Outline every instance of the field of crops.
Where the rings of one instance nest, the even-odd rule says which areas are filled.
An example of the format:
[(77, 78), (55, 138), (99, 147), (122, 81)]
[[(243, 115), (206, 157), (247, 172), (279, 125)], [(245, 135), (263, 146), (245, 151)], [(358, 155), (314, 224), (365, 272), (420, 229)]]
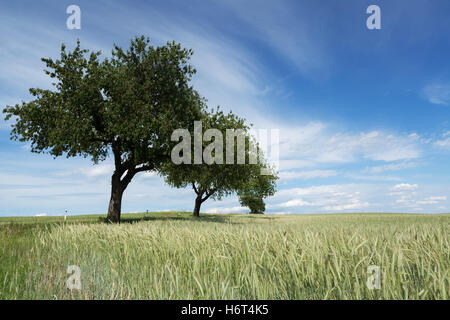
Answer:
[[(123, 223), (116, 225), (107, 224), (97, 216), (70, 217), (66, 222), (61, 218), (0, 218), (0, 299), (448, 299), (450, 291), (449, 275), (450, 253), (450, 215), (374, 214), (296, 215), (207, 215), (195, 220), (186, 213), (154, 213), (146, 214), (124, 215)], [(67, 285), (67, 268), (74, 265), (80, 268), (81, 290), (68, 290)], [(374, 276), (379, 278), (379, 286), (369, 288), (367, 283), (373, 283)]]

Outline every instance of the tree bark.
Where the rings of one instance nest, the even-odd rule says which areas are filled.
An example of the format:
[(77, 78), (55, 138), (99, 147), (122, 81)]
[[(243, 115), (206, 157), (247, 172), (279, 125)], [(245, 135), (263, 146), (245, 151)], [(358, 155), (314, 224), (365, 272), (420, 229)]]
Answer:
[(195, 201), (195, 205), (193, 213), (194, 218), (195, 217), (199, 217), (200, 215), (200, 209), (202, 202), (202, 196), (200, 195), (198, 195)]
[[(201, 188), (197, 188), (193, 182), (192, 184), (193, 188), (195, 192), (197, 195), (197, 197), (195, 201), (195, 205), (193, 213), (194, 218), (195, 217), (199, 217), (200, 215), (200, 208), (202, 203), (204, 202), (214, 194), (217, 190), (218, 189), (215, 189), (203, 191), (205, 189)], [(205, 195), (204, 197), (202, 196)]]
[[(111, 194), (107, 217), (108, 221), (115, 223), (120, 222), (121, 210), (123, 193), (135, 175), (139, 172), (155, 170), (153, 163), (142, 164), (137, 166), (131, 161), (129, 160), (122, 162), (122, 153), (120, 148), (121, 144), (119, 137), (112, 145), (112, 149), (114, 156), (115, 170), (111, 180)], [(132, 151), (132, 155), (134, 155), (134, 148)]]
[(108, 212), (107, 219), (111, 222), (116, 223), (120, 222), (121, 211), (122, 201), (123, 194), (125, 189), (122, 184), (119, 178), (115, 173), (112, 178), (111, 189), (111, 194)]

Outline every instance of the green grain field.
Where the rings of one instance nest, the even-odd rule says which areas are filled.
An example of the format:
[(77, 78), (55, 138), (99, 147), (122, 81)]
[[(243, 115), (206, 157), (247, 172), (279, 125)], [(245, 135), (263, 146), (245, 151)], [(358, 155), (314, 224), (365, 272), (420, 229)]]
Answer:
[[(120, 225), (106, 224), (100, 215), (70, 217), (66, 222), (61, 217), (17, 218), (0, 218), (0, 299), (449, 299), (450, 291), (449, 273), (450, 257), (450, 215), (376, 214), (272, 215), (205, 215), (197, 219), (191, 218), (189, 213), (167, 213), (125, 214)], [(66, 269), (71, 265), (80, 266), (82, 290), (68, 290), (66, 282), (69, 276)], [(380, 271), (380, 289), (367, 287), (367, 281), (373, 274), (367, 272), (369, 266), (378, 266)]]

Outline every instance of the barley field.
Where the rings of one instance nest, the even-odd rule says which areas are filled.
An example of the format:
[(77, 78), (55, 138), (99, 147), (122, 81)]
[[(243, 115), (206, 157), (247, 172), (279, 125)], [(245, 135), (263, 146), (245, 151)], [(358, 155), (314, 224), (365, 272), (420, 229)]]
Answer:
[[(74, 216), (65, 221), (60, 217), (22, 218), (0, 218), (0, 299), (449, 299), (450, 289), (449, 275), (450, 253), (449, 239), (450, 215), (373, 214), (273, 215), (205, 215), (198, 219), (191, 218), (189, 213), (160, 213), (124, 215), (121, 225), (106, 224), (100, 216)], [(68, 290), (66, 282), (68, 278), (67, 267), (74, 265), (80, 268), (81, 290)], [(368, 288), (368, 279), (374, 276), (369, 266), (378, 268), (379, 287)]]

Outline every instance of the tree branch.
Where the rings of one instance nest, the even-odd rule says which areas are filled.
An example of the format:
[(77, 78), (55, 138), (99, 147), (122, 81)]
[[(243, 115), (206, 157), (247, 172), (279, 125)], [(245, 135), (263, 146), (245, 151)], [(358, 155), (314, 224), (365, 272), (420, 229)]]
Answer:
[(202, 197), (202, 202), (206, 201), (209, 197), (213, 195), (217, 190), (218, 189), (211, 189), (210, 191), (206, 191), (206, 195), (203, 199)]
[(116, 170), (122, 171), (121, 173), (122, 175), (124, 171), (121, 170), (123, 170), (123, 166), (121, 156), (120, 145), (119, 138), (112, 143), (112, 146), (111, 146), (114, 157), (115, 166)]
[(199, 195), (199, 192), (195, 185), (194, 181), (192, 184), (194, 190), (197, 195)]
[(126, 188), (131, 181), (134, 176), (135, 176), (136, 172), (136, 171), (132, 169), (128, 169), (126, 174), (122, 180), (120, 181), (122, 185)]
[(152, 165), (145, 165), (147, 166), (138, 167), (140, 168), (135, 168), (136, 173), (138, 172), (149, 171), (154, 170), (154, 166)]

